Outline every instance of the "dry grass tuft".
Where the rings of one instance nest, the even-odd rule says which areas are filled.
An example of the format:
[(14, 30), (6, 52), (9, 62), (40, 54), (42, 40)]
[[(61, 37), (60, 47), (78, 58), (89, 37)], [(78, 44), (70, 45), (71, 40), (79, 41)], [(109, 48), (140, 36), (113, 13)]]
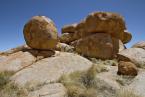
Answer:
[(25, 89), (19, 87), (15, 84), (14, 83), (10, 83), (6, 85), (5, 85), (3, 90), (0, 91), (0, 97), (26, 97), (27, 95), (26, 96), (27, 92)]
[(0, 90), (2, 90), (6, 84), (10, 81), (9, 78), (15, 73), (12, 71), (3, 71), (5, 72), (1, 72), (0, 75)]
[[(63, 83), (64, 85), (67, 89), (68, 97), (97, 97), (97, 93), (95, 89), (94, 87), (93, 89), (93, 87), (96, 82), (95, 83), (95, 78), (97, 73), (101, 72), (101, 70), (98, 66), (97, 68), (97, 65), (92, 65), (92, 66), (89, 70), (85, 71), (80, 71), (74, 72), (68, 75), (63, 75), (60, 79), (60, 83)], [(103, 71), (104, 68), (105, 67), (101, 67)]]
[(117, 92), (117, 97), (143, 97), (141, 96), (136, 94), (131, 90), (133, 89), (122, 89)]

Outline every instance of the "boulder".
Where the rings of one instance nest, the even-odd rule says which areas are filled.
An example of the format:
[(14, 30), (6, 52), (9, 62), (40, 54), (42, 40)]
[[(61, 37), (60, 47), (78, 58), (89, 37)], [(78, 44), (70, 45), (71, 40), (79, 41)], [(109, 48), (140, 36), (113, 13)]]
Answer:
[(78, 24), (72, 24), (70, 25), (64, 25), (66, 26), (62, 27), (61, 32), (64, 33), (74, 33), (76, 30), (75, 29), (77, 25)]
[(44, 16), (35, 16), (25, 24), (23, 31), (25, 40), (27, 45), (31, 47), (31, 48), (38, 49), (46, 50), (47, 49), (51, 49), (55, 48), (56, 45), (58, 40), (57, 30), (53, 22), (53, 21), (48, 18)]
[(90, 36), (82, 38), (71, 43), (71, 45), (75, 47), (76, 52), (80, 53), (82, 55), (90, 57), (99, 58), (105, 59), (110, 58), (112, 57), (113, 53), (113, 47), (112, 40), (110, 36), (110, 35), (103, 33), (97, 33), (95, 34), (94, 34)]
[(57, 52), (58, 51), (65, 52), (74, 52), (74, 47), (64, 43), (58, 43), (56, 47)]
[(61, 52), (59, 53), (53, 57), (43, 59), (39, 61), (38, 61), (32, 65), (18, 72), (13, 76), (11, 77), (11, 81), (21, 86), (28, 86), (26, 85), (30, 84), (32, 88), (33, 87), (35, 88), (37, 86), (46, 83), (57, 82), (62, 75), (66, 73), (68, 73), (68, 74), (75, 71), (80, 71), (89, 69), (92, 65), (92, 62), (78, 55), (70, 53)]
[(145, 50), (141, 48), (130, 48), (128, 49), (122, 50), (122, 51), (118, 53), (118, 59), (122, 61), (130, 61), (135, 64), (137, 65), (135, 66), (142, 67), (144, 68), (145, 66)]
[(129, 32), (125, 30), (124, 32), (124, 36), (122, 42), (125, 44), (129, 42), (132, 38), (131, 32), (130, 34)]
[(35, 91), (30, 92), (28, 95), (28, 97), (43, 97), (41, 96), (46, 97), (66, 97), (67, 94), (66, 89), (61, 83), (53, 83), (55, 84), (50, 84), (42, 86), (41, 88)]
[(118, 70), (117, 74), (122, 75), (136, 76), (138, 74), (138, 70), (136, 66), (136, 65), (131, 62), (120, 61), (118, 65)]
[(141, 41), (137, 43), (132, 46), (132, 48), (140, 48), (145, 49), (145, 41)]
[(59, 38), (60, 42), (69, 44), (70, 43), (75, 40), (74, 33), (63, 33)]
[(118, 14), (109, 12), (96, 12), (92, 13), (85, 18), (84, 21), (80, 22), (81, 23), (76, 26), (76, 30), (78, 33), (78, 34), (82, 36), (82, 37), (90, 35), (94, 33), (102, 32), (103, 33), (107, 33), (114, 37), (119, 38), (117, 39), (123, 40), (124, 36), (124, 30), (126, 30), (125, 23), (123, 17)]

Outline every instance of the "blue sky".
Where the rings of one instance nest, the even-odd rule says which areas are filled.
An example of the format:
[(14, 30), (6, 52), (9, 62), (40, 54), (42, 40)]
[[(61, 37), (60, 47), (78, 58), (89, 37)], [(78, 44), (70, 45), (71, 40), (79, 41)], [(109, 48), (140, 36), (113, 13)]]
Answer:
[(78, 22), (86, 16), (91, 12), (98, 11), (104, 11), (115, 12), (119, 13), (123, 16), (124, 16), (128, 30), (132, 33), (133, 37), (131, 41), (127, 44), (126, 43), (127, 47), (129, 47), (135, 43), (139, 41), (144, 40), (145, 42), (145, 0), (0, 0), (0, 51), (3, 51), (17, 46), (25, 43), (23, 36), (23, 27), (26, 22), (33, 16), (38, 15), (44, 15), (50, 17), (55, 23), (60, 34), (60, 30), (63, 25)]

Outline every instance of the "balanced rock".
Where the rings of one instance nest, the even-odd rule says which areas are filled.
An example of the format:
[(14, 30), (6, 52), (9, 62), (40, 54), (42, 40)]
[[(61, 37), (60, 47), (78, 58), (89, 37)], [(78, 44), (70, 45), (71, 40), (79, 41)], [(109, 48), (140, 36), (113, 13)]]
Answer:
[(145, 49), (145, 41), (140, 41), (142, 42), (139, 42), (133, 45), (132, 48), (140, 48)]
[(52, 20), (44, 16), (35, 16), (25, 24), (23, 31), (25, 40), (28, 46), (35, 49), (40, 49), (44, 50), (51, 49), (55, 48), (56, 45), (58, 40), (57, 30)]
[(136, 65), (131, 62), (120, 61), (118, 65), (118, 72), (116, 72), (120, 75), (126, 75), (135, 76), (139, 73), (138, 72)]
[(71, 45), (75, 47), (75, 50), (79, 53), (85, 56), (93, 57), (98, 58), (106, 59), (107, 58), (111, 58), (113, 54), (113, 46), (112, 41), (110, 35), (103, 33), (96, 33), (96, 34), (86, 37), (80, 39), (73, 42), (72, 43)]

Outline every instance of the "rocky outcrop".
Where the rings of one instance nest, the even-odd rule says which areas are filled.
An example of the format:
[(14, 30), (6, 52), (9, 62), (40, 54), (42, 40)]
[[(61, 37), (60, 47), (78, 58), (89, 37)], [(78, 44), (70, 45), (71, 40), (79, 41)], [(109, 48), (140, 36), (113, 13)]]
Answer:
[[(69, 25), (62, 27), (62, 35), (58, 38), (57, 34), (57, 30), (52, 20), (44, 16), (35, 16), (25, 24), (23, 33), (27, 45), (23, 45), (10, 50), (4, 52), (0, 52), (0, 96), (4, 97), (13, 96), (18, 97), (22, 92), (22, 95), (26, 93), (26, 97), (65, 97), (69, 96), (74, 97), (85, 97), (119, 97), (115, 94), (123, 88), (128, 89), (133, 89), (132, 93), (138, 94), (144, 97), (145, 95), (144, 91), (145, 89), (144, 80), (145, 82), (145, 47), (144, 42), (140, 42), (136, 44), (131, 48), (127, 49), (124, 44), (129, 42), (133, 36), (127, 31), (123, 17), (118, 14), (109, 12), (96, 12), (90, 14), (83, 20), (79, 23)], [(127, 90), (125, 93), (128, 94)]]
[(130, 61), (135, 64), (135, 65), (139, 67), (143, 67), (144, 69), (145, 65), (145, 50), (141, 48), (128, 48), (130, 49), (126, 49), (118, 53), (118, 59), (122, 61)]
[(120, 75), (124, 75), (135, 76), (138, 74), (138, 70), (135, 64), (134, 64), (130, 62), (128, 62), (120, 61), (118, 65), (118, 72), (116, 72)]
[(14, 75), (11, 79), (11, 80), (19, 85), (24, 86), (28, 84), (31, 84), (31, 86), (35, 87), (40, 84), (46, 83), (57, 82), (62, 75), (66, 73), (69, 73), (80, 70), (85, 70), (91, 67), (92, 64), (93, 63), (88, 60), (82, 57), (75, 54), (67, 53), (65, 53), (61, 52), (63, 53), (59, 53), (54, 57), (46, 58), (39, 61), (28, 67), (26, 68), (28, 69), (24, 69)]
[(132, 46), (132, 48), (140, 48), (145, 49), (145, 41), (141, 41), (137, 43)]
[(4, 59), (0, 59), (3, 61), (0, 61), (0, 72), (9, 71), (17, 72), (17, 71), (21, 70), (21, 69), (26, 67), (30, 65), (34, 62), (36, 61), (36, 59), (31, 53), (27, 52), (24, 52), (21, 51), (14, 53), (8, 56), (7, 56), (0, 57)]
[(48, 18), (44, 16), (35, 16), (25, 24), (24, 29), (23, 31), (25, 40), (28, 46), (32, 48), (37, 49), (46, 50), (55, 48), (56, 45), (58, 40), (57, 30), (53, 22), (53, 21)]
[[(76, 52), (89, 57), (102, 58), (104, 59), (111, 58), (115, 57), (118, 52), (122, 50), (123, 50), (123, 46), (120, 46), (122, 45), (129, 42), (131, 40), (132, 36), (129, 32), (127, 32), (126, 26), (123, 17), (116, 13), (106, 12), (96, 12), (89, 14), (85, 19), (80, 22), (81, 23), (75, 24), (67, 25), (62, 28), (62, 34), (60, 37), (60, 42), (61, 42), (74, 45), (74, 44), (78, 44), (77, 46), (75, 45)], [(85, 40), (90, 38), (87, 37), (93, 37), (97, 36), (99, 37), (96, 37), (95, 41), (101, 41), (100, 43), (96, 42), (91, 42), (95, 40)], [(105, 51), (106, 43), (107, 45), (111, 45), (109, 50), (106, 50)], [(90, 43), (91, 45), (95, 45), (93, 49), (93, 46), (92, 49), (94, 50), (88, 50), (89, 47), (90, 49)], [(111, 38), (110, 43), (112, 44), (108, 44), (108, 41), (106, 41), (108, 38), (109, 37)], [(106, 37), (103, 37), (99, 33), (106, 34)], [(104, 54), (102, 51), (105, 50)], [(120, 43), (124, 43), (122, 44), (120, 45)], [(111, 52), (110, 50), (111, 48), (112, 50)], [(108, 56), (105, 55), (108, 54)], [(102, 38), (100, 39), (101, 36)], [(88, 41), (87, 43), (85, 42)], [(99, 45), (96, 45), (97, 44)]]

